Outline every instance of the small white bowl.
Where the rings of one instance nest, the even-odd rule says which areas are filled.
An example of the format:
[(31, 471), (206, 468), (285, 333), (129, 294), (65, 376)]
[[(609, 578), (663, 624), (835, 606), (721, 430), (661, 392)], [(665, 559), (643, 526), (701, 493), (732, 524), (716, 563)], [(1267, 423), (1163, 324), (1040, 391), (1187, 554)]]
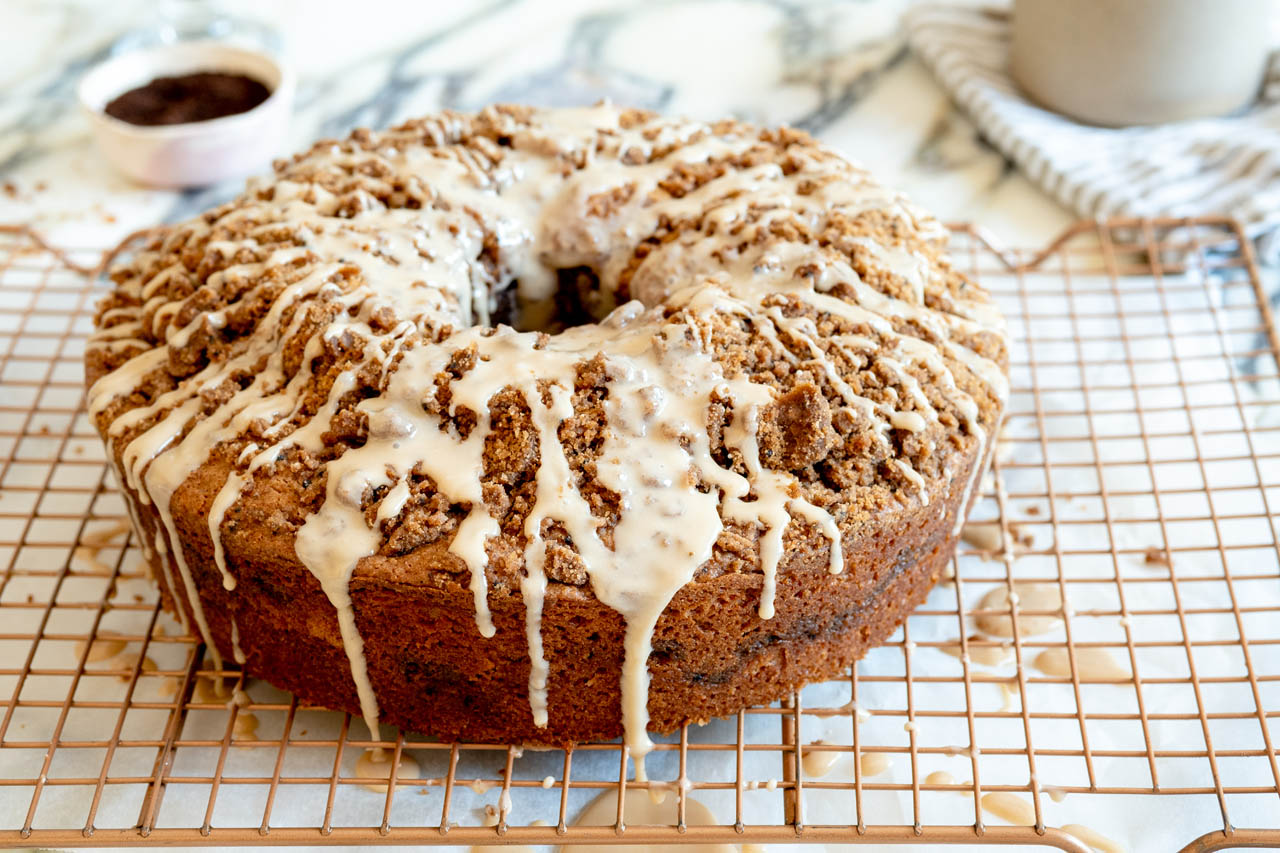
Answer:
[[(85, 75), (78, 86), (78, 95), (101, 151), (116, 168), (128, 176), (148, 185), (173, 188), (203, 186), (230, 178), (246, 176), (264, 166), (285, 144), (295, 84), (292, 73), (266, 54), (212, 41), (183, 43), (126, 53), (100, 64)], [(155, 78), (202, 71), (237, 73), (259, 80), (272, 92), (264, 102), (247, 112), (206, 121), (160, 126), (137, 126), (105, 115), (104, 108), (112, 99)]]

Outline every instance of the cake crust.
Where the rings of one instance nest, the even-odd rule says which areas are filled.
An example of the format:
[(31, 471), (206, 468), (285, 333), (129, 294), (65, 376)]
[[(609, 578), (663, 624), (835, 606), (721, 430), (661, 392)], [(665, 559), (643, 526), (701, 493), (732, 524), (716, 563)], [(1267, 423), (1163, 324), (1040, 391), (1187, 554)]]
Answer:
[(891, 633), (941, 576), (992, 450), (1007, 391), (1004, 330), (985, 293), (950, 266), (938, 224), (802, 134), (723, 122), (708, 126), (606, 107), (570, 112), (497, 106), (474, 116), (448, 114), (313, 147), (233, 203), (166, 231), (112, 274), (118, 286), (101, 306), (86, 363), (91, 406), (166, 605), (222, 656), (309, 702), (449, 739), (561, 744), (622, 736), (638, 757), (649, 748), (645, 729), (664, 731), (777, 699), (801, 684), (838, 675)]
[[(625, 626), (622, 617), (578, 585), (554, 584), (543, 614), (544, 645), (551, 667), (549, 726), (535, 727), (525, 693), (530, 663), (523, 633), (524, 605), (516, 589), (489, 597), (496, 633), (490, 639), (478, 639), (465, 577), (441, 568), (442, 548), (426, 548), (401, 558), (373, 558), (362, 563), (352, 580), (352, 596), (384, 722), (449, 740), (554, 744), (612, 739), (622, 734), (619, 679)], [(787, 537), (774, 618), (764, 621), (758, 614), (761, 574), (715, 573), (678, 591), (659, 621), (654, 635), (648, 703), (651, 730), (665, 732), (780, 699), (800, 685), (838, 677), (871, 648), (885, 641), (941, 578), (955, 548), (949, 518), (959, 494), (938, 501), (948, 510), (888, 511), (866, 522), (859, 536), (845, 536), (847, 572), (833, 577), (828, 573), (829, 557), (819, 538), (799, 528)], [(317, 582), (291, 552), (287, 538), (256, 532), (241, 541), (245, 551), (236, 591), (223, 590), (206, 525), (210, 492), (228, 473), (213, 466), (199, 472), (175, 497), (192, 567), (217, 645), (232, 659), (231, 623), (236, 623), (245, 672), (293, 692), (309, 704), (360, 714), (355, 686), (348, 673), (337, 619)], [(157, 573), (168, 609), (178, 602)]]

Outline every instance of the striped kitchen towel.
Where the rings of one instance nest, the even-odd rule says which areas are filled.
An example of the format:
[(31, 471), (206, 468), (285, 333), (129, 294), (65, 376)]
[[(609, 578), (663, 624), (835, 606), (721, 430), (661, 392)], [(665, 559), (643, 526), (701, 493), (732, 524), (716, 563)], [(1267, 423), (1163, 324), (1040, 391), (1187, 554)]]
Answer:
[(1280, 261), (1280, 52), (1274, 56), (1258, 103), (1242, 114), (1156, 126), (1113, 129), (1084, 125), (1035, 105), (1020, 92), (1008, 73), (1009, 21), (1007, 9), (923, 3), (908, 10), (903, 18), (909, 44), (955, 101), (966, 110), (986, 138), (1054, 198), (1084, 217), (1228, 215), (1240, 219), (1268, 261)]

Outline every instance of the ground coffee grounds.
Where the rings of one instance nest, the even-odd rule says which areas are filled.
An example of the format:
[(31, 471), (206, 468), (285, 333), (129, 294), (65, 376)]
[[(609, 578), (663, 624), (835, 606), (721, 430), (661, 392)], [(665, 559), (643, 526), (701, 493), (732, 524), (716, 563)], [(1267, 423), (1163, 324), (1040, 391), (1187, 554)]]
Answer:
[(268, 88), (259, 81), (244, 75), (218, 72), (199, 72), (171, 77), (159, 77), (144, 85), (121, 94), (106, 105), (105, 114), (134, 125), (155, 126), (204, 121), (246, 112), (264, 102), (270, 95)]

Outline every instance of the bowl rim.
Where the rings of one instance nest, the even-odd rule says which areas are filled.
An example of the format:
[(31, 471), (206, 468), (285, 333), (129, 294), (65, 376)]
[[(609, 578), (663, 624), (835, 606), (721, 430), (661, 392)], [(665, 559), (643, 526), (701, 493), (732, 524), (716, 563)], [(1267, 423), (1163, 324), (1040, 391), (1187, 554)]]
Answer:
[[(151, 139), (177, 138), (232, 129), (238, 124), (251, 122), (291, 97), (295, 84), (294, 74), (288, 66), (267, 52), (213, 39), (161, 45), (120, 54), (96, 64), (81, 76), (76, 88), (77, 98), (82, 109), (93, 121), (115, 133)], [(192, 48), (210, 54), (211, 60), (207, 70), (218, 70), (218, 57), (235, 56), (268, 64), (278, 77), (272, 85), (264, 82), (270, 89), (268, 97), (255, 107), (243, 112), (202, 121), (163, 125), (136, 125), (105, 114), (105, 102), (100, 106), (88, 91), (98, 79), (127, 60), (155, 66), (162, 64), (161, 60), (188, 51)], [(110, 97), (115, 97), (137, 86), (131, 86)], [(150, 75), (165, 73), (157, 67)]]

